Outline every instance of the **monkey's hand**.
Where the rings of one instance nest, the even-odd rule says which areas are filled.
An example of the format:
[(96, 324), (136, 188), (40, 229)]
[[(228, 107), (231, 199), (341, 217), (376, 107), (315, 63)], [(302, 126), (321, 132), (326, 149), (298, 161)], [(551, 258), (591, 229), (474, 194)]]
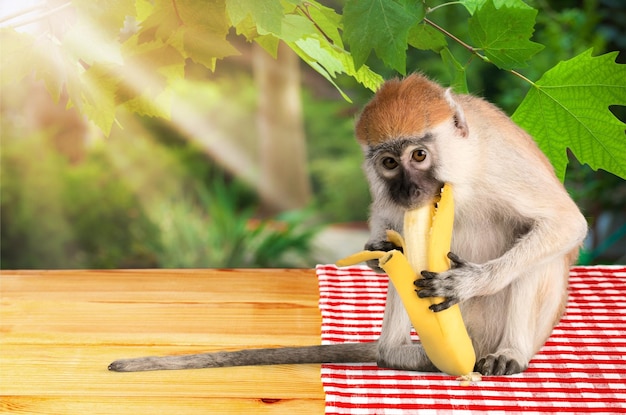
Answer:
[(450, 270), (440, 273), (427, 271), (421, 271), (422, 278), (416, 280), (414, 283), (418, 290), (416, 290), (420, 298), (435, 297), (441, 297), (445, 299), (443, 302), (431, 305), (430, 309), (436, 312), (447, 309), (453, 305), (465, 300), (471, 297), (471, 287), (468, 287), (468, 282), (473, 280), (473, 277), (480, 274), (480, 265), (474, 264), (463, 260), (453, 253), (448, 253), (448, 257), (451, 261), (451, 266)]
[[(386, 239), (384, 240), (368, 241), (365, 246), (365, 250), (370, 251), (383, 251), (387, 252), (395, 249), (403, 253), (403, 248)], [(385, 272), (379, 267), (379, 263), (378, 259), (365, 261), (369, 267), (375, 271), (380, 273)]]

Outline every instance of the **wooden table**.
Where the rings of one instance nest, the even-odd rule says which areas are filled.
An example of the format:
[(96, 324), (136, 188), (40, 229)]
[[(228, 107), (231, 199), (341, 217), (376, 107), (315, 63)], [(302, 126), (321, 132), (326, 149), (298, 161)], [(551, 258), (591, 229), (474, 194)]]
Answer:
[(324, 410), (324, 395), (320, 380), (320, 365), (250, 367), (134, 373), (116, 373), (107, 371), (107, 365), (115, 359), (148, 355), (178, 354), (255, 347), (319, 344), (321, 319), (318, 307), (318, 288), (315, 270), (116, 270), (108, 271), (1, 271), (0, 276), (0, 413), (61, 415), (78, 414), (199, 414), (228, 413), (256, 414), (273, 413), (302, 414), (322, 414)]

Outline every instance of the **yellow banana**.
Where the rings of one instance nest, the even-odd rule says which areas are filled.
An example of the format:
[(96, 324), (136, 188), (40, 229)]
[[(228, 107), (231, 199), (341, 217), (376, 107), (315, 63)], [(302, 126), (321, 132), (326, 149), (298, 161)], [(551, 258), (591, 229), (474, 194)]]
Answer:
[(442, 298), (420, 298), (416, 295), (414, 282), (416, 278), (421, 278), (420, 271), (426, 270), (440, 273), (449, 269), (449, 261), (447, 257), (450, 247), (454, 215), (454, 204), (451, 185), (445, 184), (436, 212), (434, 203), (406, 212), (404, 219), (404, 240), (397, 232), (391, 231), (387, 233), (389, 240), (403, 247), (404, 255), (399, 251), (393, 250), (388, 252), (374, 251), (363, 251), (338, 261), (338, 267), (378, 258), (380, 267), (386, 272), (394, 285), (406, 309), (428, 357), (438, 369), (451, 375), (468, 376), (473, 370), (476, 358), (473, 346), (463, 322), (458, 304), (438, 312), (434, 312), (429, 309), (429, 305), (443, 302)]

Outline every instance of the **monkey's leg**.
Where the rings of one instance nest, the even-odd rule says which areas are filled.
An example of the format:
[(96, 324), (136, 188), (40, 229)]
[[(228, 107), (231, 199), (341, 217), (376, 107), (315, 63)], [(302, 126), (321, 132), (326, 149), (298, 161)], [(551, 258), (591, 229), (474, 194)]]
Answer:
[(428, 358), (422, 346), (418, 343), (413, 343), (410, 338), (411, 324), (409, 317), (395, 288), (390, 281), (388, 290), (385, 310), (381, 334), (378, 344), (378, 352), (377, 363), (379, 367), (403, 370), (424, 371), (432, 372), (438, 371)]
[[(501, 298), (493, 298), (490, 302), (491, 310), (484, 310), (484, 315), (500, 316), (500, 321), (493, 326), (499, 326), (501, 340), (493, 352), (479, 356), (475, 369), (484, 375), (508, 375), (524, 371), (532, 358), (543, 345), (549, 336), (555, 324), (557, 324), (564, 310), (567, 299), (567, 279), (569, 272), (562, 258), (532, 271), (523, 277), (517, 279), (507, 289), (500, 293)], [(507, 308), (503, 309), (502, 304), (507, 304)]]
[(374, 341), (367, 343), (353, 343), (297, 347), (272, 348), (264, 349), (248, 349), (230, 352), (219, 352), (188, 355), (153, 357), (146, 357), (118, 360), (110, 364), (108, 368), (112, 371), (123, 372), (149, 371), (156, 370), (173, 370), (207, 368), (240, 366), (288, 364), (372, 362), (376, 361), (376, 353), (377, 345)]

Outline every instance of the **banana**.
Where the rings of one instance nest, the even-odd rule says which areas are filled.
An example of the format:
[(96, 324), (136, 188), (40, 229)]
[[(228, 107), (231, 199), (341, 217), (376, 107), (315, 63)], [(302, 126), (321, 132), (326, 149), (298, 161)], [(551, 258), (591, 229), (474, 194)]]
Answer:
[(435, 202), (406, 212), (404, 218), (404, 239), (395, 231), (387, 231), (388, 239), (403, 248), (404, 254), (396, 249), (388, 252), (376, 251), (362, 251), (336, 262), (338, 266), (346, 266), (373, 259), (379, 259), (379, 266), (387, 273), (398, 293), (406, 309), (428, 357), (437, 368), (443, 372), (466, 379), (472, 373), (476, 359), (474, 349), (462, 319), (458, 304), (438, 312), (434, 312), (429, 309), (430, 305), (442, 302), (443, 298), (420, 298), (416, 295), (414, 282), (416, 278), (421, 278), (420, 271), (426, 270), (440, 273), (449, 269), (449, 261), (447, 257), (450, 247), (454, 215), (454, 203), (451, 185), (445, 184), (435, 210)]

